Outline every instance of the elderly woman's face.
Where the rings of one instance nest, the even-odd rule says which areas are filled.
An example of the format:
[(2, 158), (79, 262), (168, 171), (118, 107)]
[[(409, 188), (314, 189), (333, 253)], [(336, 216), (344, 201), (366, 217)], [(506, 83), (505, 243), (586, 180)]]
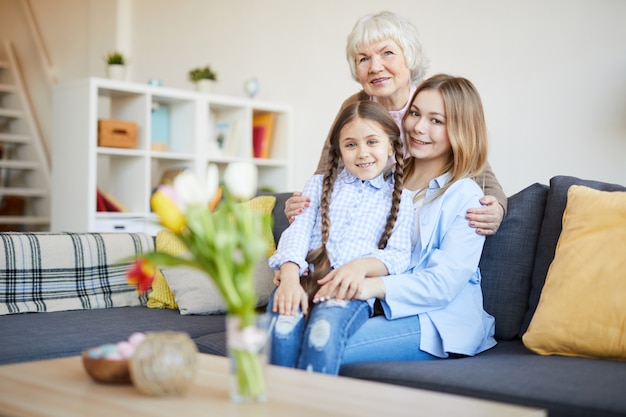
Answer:
[(371, 96), (386, 98), (398, 94), (399, 90), (406, 90), (408, 95), (410, 79), (410, 71), (407, 66), (403, 51), (397, 43), (389, 38), (381, 41), (359, 47), (356, 56), (356, 71), (358, 80), (367, 94)]

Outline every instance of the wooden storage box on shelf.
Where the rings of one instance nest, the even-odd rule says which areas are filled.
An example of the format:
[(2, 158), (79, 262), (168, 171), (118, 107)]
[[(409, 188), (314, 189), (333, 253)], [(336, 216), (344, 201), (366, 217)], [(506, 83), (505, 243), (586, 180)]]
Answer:
[(134, 122), (120, 120), (104, 119), (98, 119), (98, 146), (105, 147), (132, 148), (137, 148), (137, 124)]

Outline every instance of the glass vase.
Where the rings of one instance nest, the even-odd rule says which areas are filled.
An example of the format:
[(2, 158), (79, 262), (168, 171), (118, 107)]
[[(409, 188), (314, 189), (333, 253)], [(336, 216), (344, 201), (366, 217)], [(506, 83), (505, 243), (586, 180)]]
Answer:
[(230, 364), (230, 389), (231, 399), (235, 402), (261, 402), (267, 400), (267, 390), (265, 374), (265, 370), (268, 360), (270, 351), (269, 326), (270, 317), (266, 314), (255, 315), (253, 322), (243, 328), (241, 317), (234, 315), (226, 315), (226, 329), (227, 347)]

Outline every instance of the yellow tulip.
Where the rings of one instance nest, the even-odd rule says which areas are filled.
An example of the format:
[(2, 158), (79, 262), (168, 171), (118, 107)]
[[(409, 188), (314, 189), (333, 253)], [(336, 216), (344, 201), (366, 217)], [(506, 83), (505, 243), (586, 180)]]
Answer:
[(175, 200), (175, 195), (172, 188), (168, 186), (160, 186), (151, 198), (151, 205), (155, 213), (158, 214), (161, 224), (176, 234), (180, 234), (182, 230), (186, 225), (186, 220), (184, 214), (179, 208)]

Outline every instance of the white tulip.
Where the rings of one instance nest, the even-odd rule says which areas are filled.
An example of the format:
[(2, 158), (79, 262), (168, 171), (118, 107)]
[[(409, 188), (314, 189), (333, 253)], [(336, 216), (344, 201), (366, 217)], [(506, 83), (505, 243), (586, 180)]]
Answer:
[(257, 190), (258, 172), (256, 165), (248, 162), (236, 162), (234, 163), (230, 163), (226, 168), (224, 174), (224, 183), (232, 196), (240, 200), (248, 200), (255, 196)]
[(209, 201), (213, 199), (216, 195), (219, 187), (219, 171), (217, 165), (213, 164), (209, 164), (207, 169), (206, 180), (206, 184), (207, 192), (209, 197)]
[(210, 199), (206, 186), (202, 182), (193, 172), (186, 170), (181, 173), (174, 178), (173, 185), (174, 189), (180, 200), (185, 207), (183, 208), (184, 212), (189, 207), (197, 206), (206, 208)]

